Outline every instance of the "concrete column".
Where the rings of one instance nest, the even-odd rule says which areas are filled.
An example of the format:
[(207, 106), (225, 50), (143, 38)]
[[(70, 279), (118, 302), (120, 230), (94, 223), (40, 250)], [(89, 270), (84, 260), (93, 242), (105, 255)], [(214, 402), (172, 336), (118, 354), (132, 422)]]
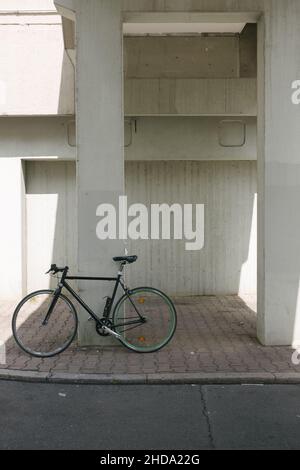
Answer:
[(26, 279), (23, 270), (23, 255), (25, 251), (23, 248), (24, 239), (23, 230), (25, 230), (24, 203), (24, 187), (22, 165), (21, 159), (15, 158), (0, 158), (0, 205), (1, 221), (0, 244), (0, 298), (13, 300), (20, 299), (25, 292), (25, 283)]
[[(99, 220), (96, 215), (97, 206), (102, 203), (111, 203), (117, 206), (119, 196), (124, 194), (124, 133), (123, 100), (123, 41), (121, 11), (121, 0), (88, 0), (82, 1), (58, 0), (57, 4), (63, 13), (65, 7), (76, 11), (77, 60), (77, 98), (76, 102), (77, 126), (77, 162), (78, 226), (78, 271), (80, 275), (105, 275), (109, 276), (116, 275), (118, 267), (112, 260), (113, 256), (124, 254), (124, 243), (119, 241), (101, 241), (97, 239), (96, 228)], [(102, 314), (105, 302), (104, 297), (111, 295), (113, 286), (110, 282), (106, 284), (79, 282), (79, 293), (97, 313)], [(103, 340), (96, 334), (94, 322), (88, 322), (88, 315), (83, 311), (80, 316), (79, 340), (81, 345), (103, 344)]]
[(258, 284), (259, 294), (258, 335), (264, 345), (287, 345), (300, 343), (300, 303), (299, 290), (300, 266), (300, 106), (292, 103), (292, 82), (300, 77), (299, 49), (300, 45), (300, 0), (274, 0), (266, 2), (267, 8), (259, 26), (259, 119), (258, 124), (259, 142), (259, 246), (258, 255), (259, 275)]

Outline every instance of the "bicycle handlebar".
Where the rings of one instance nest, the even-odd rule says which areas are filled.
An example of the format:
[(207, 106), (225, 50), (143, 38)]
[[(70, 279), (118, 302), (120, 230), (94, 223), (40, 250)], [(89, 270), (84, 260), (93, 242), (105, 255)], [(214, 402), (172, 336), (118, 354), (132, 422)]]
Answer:
[(45, 273), (46, 274), (51, 274), (49, 273), (53, 274), (62, 273), (66, 271), (68, 271), (69, 268), (67, 266), (63, 268), (58, 268), (56, 264), (52, 264), (50, 270)]

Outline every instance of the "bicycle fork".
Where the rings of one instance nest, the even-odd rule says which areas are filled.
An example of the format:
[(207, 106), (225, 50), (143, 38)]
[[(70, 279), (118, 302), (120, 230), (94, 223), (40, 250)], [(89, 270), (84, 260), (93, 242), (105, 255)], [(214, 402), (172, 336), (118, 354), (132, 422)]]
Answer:
[(51, 304), (44, 320), (42, 323), (42, 326), (47, 326), (47, 325), (49, 322), (51, 314), (52, 314), (61, 293), (62, 287), (60, 287), (55, 291), (54, 298)]
[(56, 290), (55, 289), (54, 298), (50, 306), (46, 316), (45, 319), (42, 324), (43, 326), (47, 326), (48, 323), (51, 315), (52, 314), (64, 286), (65, 279), (67, 275), (69, 268), (67, 267), (65, 267), (60, 281)]

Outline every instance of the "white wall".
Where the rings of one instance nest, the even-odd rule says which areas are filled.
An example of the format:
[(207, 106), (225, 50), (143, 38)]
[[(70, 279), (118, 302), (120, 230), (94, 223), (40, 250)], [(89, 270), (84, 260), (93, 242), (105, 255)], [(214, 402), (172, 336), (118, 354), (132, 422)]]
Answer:
[(56, 11), (53, 0), (0, 0), (0, 11), (52, 11)]
[(68, 265), (73, 272), (77, 272), (76, 244), (77, 238), (76, 231), (77, 221), (76, 198), (76, 168), (74, 162), (26, 162), (25, 171), (26, 205), (26, 240), (27, 262), (27, 291), (29, 292), (50, 287), (50, 277), (44, 275), (52, 263), (62, 266)]
[(0, 54), (2, 58), (0, 62), (0, 115), (8, 116), (25, 115), (74, 115), (74, 70), (71, 62), (64, 49), (61, 17), (51, 15), (47, 16), (39, 15), (33, 17), (23, 16), (8, 16), (0, 13)]
[(24, 210), (24, 191), (23, 176), (21, 160), (17, 158), (10, 159), (6, 158), (0, 158), (0, 203), (1, 225), (0, 262), (0, 298), (5, 299), (14, 299), (22, 296), (24, 275), (23, 274), (24, 262), (23, 256), (25, 254), (23, 245), (24, 239), (23, 232), (25, 225)]

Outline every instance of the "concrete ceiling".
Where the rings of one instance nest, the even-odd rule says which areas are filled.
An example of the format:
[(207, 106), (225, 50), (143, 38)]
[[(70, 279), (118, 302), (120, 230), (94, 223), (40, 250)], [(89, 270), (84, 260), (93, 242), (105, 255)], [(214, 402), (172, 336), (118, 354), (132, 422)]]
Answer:
[(124, 35), (155, 35), (178, 34), (186, 34), (219, 33), (241, 33), (247, 23), (175, 23), (139, 23), (135, 22), (133, 23), (124, 23)]

